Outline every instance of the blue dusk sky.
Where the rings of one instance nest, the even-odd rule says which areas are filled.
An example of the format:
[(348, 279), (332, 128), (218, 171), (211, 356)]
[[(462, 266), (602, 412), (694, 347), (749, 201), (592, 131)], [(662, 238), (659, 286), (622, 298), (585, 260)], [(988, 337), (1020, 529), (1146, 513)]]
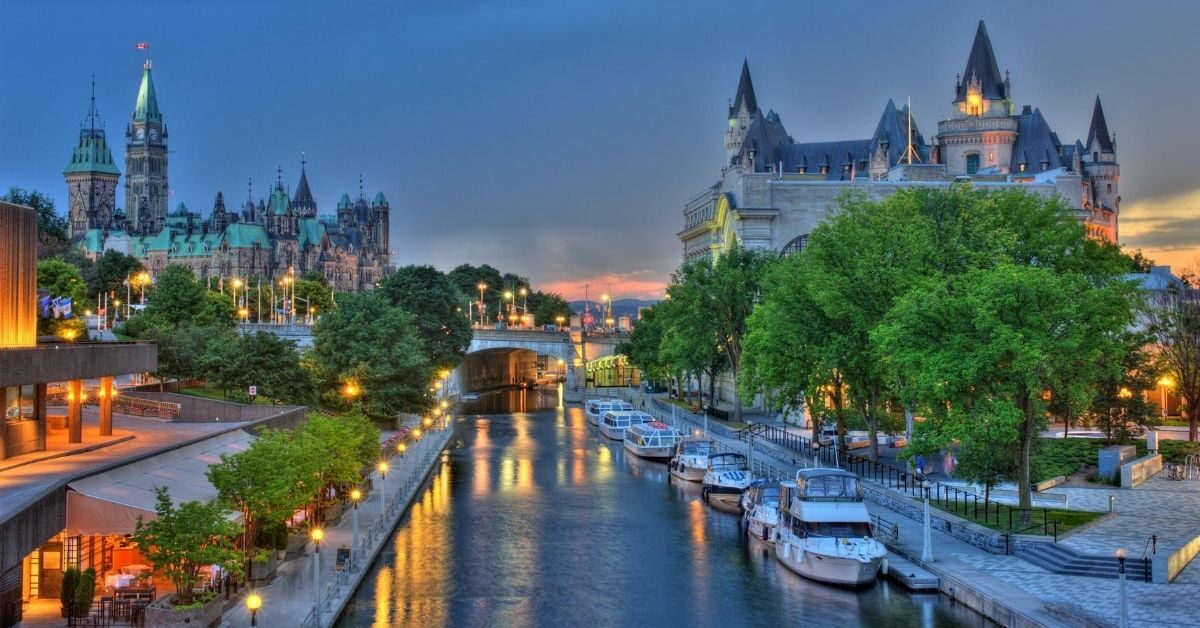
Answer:
[(245, 200), (251, 178), (255, 197), (266, 194), (281, 166), (285, 184), (296, 186), (302, 150), (321, 213), (332, 213), (342, 192), (356, 194), (360, 174), (368, 197), (381, 189), (391, 202), (394, 262), (429, 263), (447, 270), (460, 263), (484, 263), (532, 277), (536, 286), (579, 297), (584, 283), (613, 285), (614, 297), (656, 297), (682, 256), (678, 239), (684, 202), (716, 181), (724, 158), (722, 130), (742, 61), (748, 57), (760, 106), (777, 111), (797, 141), (868, 138), (888, 98), (912, 100), (917, 122), (928, 137), (950, 110), (955, 74), (962, 72), (978, 20), (985, 19), (1001, 69), (1009, 69), (1016, 101), (1039, 107), (1064, 142), (1085, 139), (1094, 97), (1100, 93), (1122, 168), (1121, 240), (1179, 268), (1195, 261), (1200, 243), (1200, 193), (1195, 158), (1199, 5), (1192, 2), (860, 2), (735, 3), (698, 1), (440, 0), (410, 1), (1, 1), (0, 190), (15, 186), (48, 192), (63, 209), (67, 195), (62, 175), (88, 107), (90, 76), (95, 73), (97, 103), (119, 165), (124, 161), (123, 131), (131, 113), (145, 55), (134, 44), (149, 41), (159, 102), (169, 131), (171, 200), (208, 214), (218, 190), (232, 203)]

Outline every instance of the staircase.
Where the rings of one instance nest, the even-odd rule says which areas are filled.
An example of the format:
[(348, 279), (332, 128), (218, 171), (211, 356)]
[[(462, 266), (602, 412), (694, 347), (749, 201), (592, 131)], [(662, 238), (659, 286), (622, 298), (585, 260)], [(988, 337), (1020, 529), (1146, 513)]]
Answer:
[[(1080, 553), (1062, 543), (1046, 543), (1028, 544), (1016, 552), (1016, 556), (1056, 574), (1116, 579), (1119, 577), (1119, 562), (1114, 556), (1105, 556)], [(1126, 560), (1126, 578), (1138, 581), (1150, 581), (1150, 573), (1144, 559), (1131, 557)]]

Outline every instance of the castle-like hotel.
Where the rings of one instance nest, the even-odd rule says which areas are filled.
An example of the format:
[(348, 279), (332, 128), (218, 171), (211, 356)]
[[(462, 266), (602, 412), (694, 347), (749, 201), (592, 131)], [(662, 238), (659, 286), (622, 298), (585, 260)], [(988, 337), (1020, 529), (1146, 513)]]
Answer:
[(356, 291), (370, 287), (389, 271), (389, 205), (381, 191), (369, 203), (360, 188), (355, 200), (343, 193), (334, 216), (320, 216), (303, 164), (294, 194), (289, 195), (279, 176), (268, 198), (256, 201), (250, 196), (242, 208), (227, 209), (222, 192), (217, 193), (208, 221), (181, 203), (168, 214), (169, 199), (167, 133), (153, 83), (150, 62), (145, 64), (132, 118), (126, 129), (124, 210), (116, 205), (116, 190), (120, 176), (96, 112), (94, 100), (65, 174), (69, 196), (68, 220), (71, 240), (94, 260), (109, 249), (136, 256), (154, 274), (169, 264), (188, 265), (200, 278), (260, 277), (270, 279), (291, 272), (297, 276), (316, 271), (324, 275), (337, 291)]
[(861, 191), (874, 201), (906, 187), (943, 186), (967, 179), (980, 188), (1024, 187), (1034, 193), (1060, 196), (1085, 226), (1090, 237), (1118, 241), (1119, 179), (1115, 137), (1109, 133), (1098, 95), (1095, 101), (1087, 139), (1064, 145), (1038, 109), (1025, 105), (1018, 110), (1007, 71), (1001, 75), (985, 25), (980, 21), (963, 75), (956, 78), (952, 117), (938, 123), (938, 133), (928, 143), (911, 118), (907, 106), (899, 108), (889, 99), (873, 134), (868, 139), (809, 143), (795, 143), (774, 111), (765, 112), (758, 106), (747, 63), (743, 64), (736, 95), (730, 106), (724, 135), (727, 160), (720, 180), (684, 204), (684, 229), (679, 234), (686, 260), (718, 255), (736, 242), (745, 247), (772, 249), (784, 254), (804, 248), (809, 233), (836, 208), (839, 195), (848, 190)]

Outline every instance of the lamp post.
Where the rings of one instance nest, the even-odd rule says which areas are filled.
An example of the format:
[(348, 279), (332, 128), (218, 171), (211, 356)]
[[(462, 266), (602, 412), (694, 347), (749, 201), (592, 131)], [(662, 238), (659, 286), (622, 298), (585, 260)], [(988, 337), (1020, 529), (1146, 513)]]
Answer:
[(441, 420), (442, 425), (441, 426), (443, 430), (447, 425), (449, 402), (443, 399), (440, 403), (442, 422)]
[(389, 466), (386, 461), (380, 461), (377, 466), (377, 470), (379, 471), (381, 480), (380, 485), (380, 498), (381, 518), (386, 511), (386, 477)]
[(257, 615), (262, 603), (261, 597), (255, 593), (251, 593), (247, 598), (245, 602), (247, 608), (251, 614), (251, 626), (257, 626)]
[(1161, 413), (1164, 418), (1168, 416), (1167, 391), (1168, 387), (1173, 386), (1174, 382), (1172, 378), (1168, 376), (1163, 376), (1158, 382), (1161, 392)]
[(356, 565), (359, 552), (359, 503), (362, 497), (361, 490), (356, 488), (351, 490), (350, 497), (353, 503), (353, 519), (352, 546), (350, 560), (352, 570), (357, 571)]
[(486, 283), (481, 282), (477, 285), (480, 294), (479, 303), (479, 307), (480, 323), (481, 327), (486, 325), (484, 299), (484, 292), (488, 287)]
[(138, 276), (140, 292), (139, 303), (144, 305), (145, 299), (145, 286), (150, 282), (151, 278), (148, 272), (142, 271)]
[(1119, 628), (1129, 628), (1127, 603), (1126, 586), (1125, 565), (1127, 553), (1125, 548), (1121, 547), (1116, 550), (1115, 554), (1118, 561), (1119, 567)]
[(320, 590), (319, 586), (320, 582), (320, 544), (324, 537), (324, 531), (320, 528), (314, 528), (311, 532), (311, 537), (314, 542), (313, 565), (314, 606), (314, 615), (319, 621), (320, 615)]
[(397, 451), (401, 458), (403, 458), (407, 450), (407, 446), (405, 442), (401, 442), (397, 444)]
[(931, 484), (929, 480), (923, 478), (921, 485), (923, 490), (924, 500), (923, 535), (923, 545), (921, 559), (924, 563), (929, 563), (933, 562), (931, 539), (930, 504), (930, 490)]
[[(519, 292), (523, 299), (523, 304), (522, 309), (523, 315), (526, 315), (528, 314), (528, 303), (527, 299), (528, 291), (526, 287), (521, 287)], [(523, 323), (528, 324), (526, 320), (525, 316), (523, 316), (522, 319)]]
[(555, 318), (558, 327), (558, 331), (562, 331), (564, 321), (564, 317), (560, 315)]

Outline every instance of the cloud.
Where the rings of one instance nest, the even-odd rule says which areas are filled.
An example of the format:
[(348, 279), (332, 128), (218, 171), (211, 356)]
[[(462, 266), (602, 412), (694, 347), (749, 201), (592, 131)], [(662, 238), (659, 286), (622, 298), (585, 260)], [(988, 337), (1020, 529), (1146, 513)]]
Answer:
[(1200, 189), (1194, 189), (1180, 194), (1149, 198), (1131, 203), (1122, 209), (1120, 219), (1121, 241), (1127, 248), (1140, 249), (1159, 264), (1170, 265), (1177, 268), (1192, 264), (1200, 257)]

